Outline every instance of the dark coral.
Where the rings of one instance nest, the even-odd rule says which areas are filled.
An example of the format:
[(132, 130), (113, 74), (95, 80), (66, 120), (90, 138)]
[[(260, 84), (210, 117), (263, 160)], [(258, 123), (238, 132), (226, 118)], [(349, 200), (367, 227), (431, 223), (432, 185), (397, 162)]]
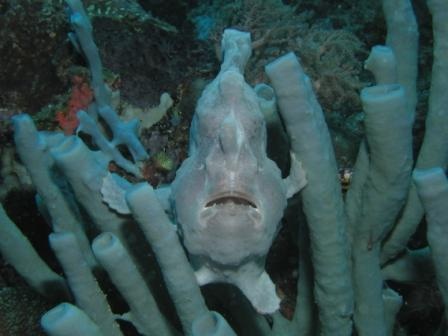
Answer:
[(0, 89), (0, 107), (15, 110), (25, 110), (29, 113), (34, 113), (49, 102), (54, 94), (62, 93), (64, 89), (57, 74), (59, 68), (65, 63), (60, 60), (67, 57), (67, 51), (65, 41), (68, 27), (62, 5), (56, 3), (49, 6), (47, 1), (23, 0), (0, 0), (0, 7)]

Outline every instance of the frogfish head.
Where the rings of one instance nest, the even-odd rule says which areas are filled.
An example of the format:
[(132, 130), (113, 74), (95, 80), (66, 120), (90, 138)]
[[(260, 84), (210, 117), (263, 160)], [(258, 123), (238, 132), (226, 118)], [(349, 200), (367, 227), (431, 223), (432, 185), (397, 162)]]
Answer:
[(286, 203), (286, 193), (278, 166), (266, 156), (266, 127), (255, 93), (239, 72), (230, 70), (219, 74), (217, 78), (207, 86), (198, 102), (190, 132), (190, 141), (189, 156), (178, 170), (172, 186), (172, 198), (177, 221), (180, 226), (186, 248), (192, 254), (211, 259), (215, 263), (226, 265), (238, 265), (253, 257), (259, 258), (265, 256), (277, 231)]

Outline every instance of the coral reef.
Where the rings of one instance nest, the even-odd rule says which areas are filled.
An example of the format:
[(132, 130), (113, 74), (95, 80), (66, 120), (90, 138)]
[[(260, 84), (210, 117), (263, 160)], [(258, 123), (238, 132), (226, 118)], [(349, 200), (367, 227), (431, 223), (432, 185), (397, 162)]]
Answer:
[[(360, 61), (366, 57), (367, 53), (365, 46), (354, 33), (352, 26), (346, 24), (341, 28), (335, 28), (337, 25), (331, 14), (325, 19), (318, 19), (313, 6), (305, 7), (301, 3), (286, 5), (280, 0), (264, 1), (255, 0), (227, 3), (217, 0), (209, 4), (199, 6), (190, 13), (193, 23), (208, 18), (210, 22), (208, 29), (208, 41), (214, 41), (217, 55), (219, 56), (219, 38), (224, 27), (233, 27), (251, 32), (254, 51), (246, 72), (249, 83), (255, 84), (266, 80), (263, 69), (264, 64), (289, 51), (294, 51), (301, 59), (301, 63), (313, 82), (313, 86), (325, 113), (333, 134), (333, 140), (346, 154), (344, 159), (339, 156), (341, 165), (353, 165), (357, 146), (360, 140), (360, 124), (352, 123), (353, 127), (338, 127), (338, 123), (345, 123), (348, 118), (358, 120), (361, 109), (359, 91), (366, 83), (361, 79), (362, 69)], [(329, 11), (330, 6), (327, 2), (325, 7)]]
[[(4, 261), (0, 269), (0, 297), (23, 301), (27, 307), (0, 302), (0, 308), (10, 311), (0, 317), (0, 326), (12, 335), (39, 334), (38, 327), (19, 312), (28, 307), (30, 320), (57, 303), (40, 321), (50, 336), (69, 331), (89, 335), (179, 335), (235, 335), (350, 335), (356, 330), (357, 335), (443, 335), (446, 331), (447, 278), (446, 259), (447, 146), (446, 87), (446, 3), (442, 0), (428, 1), (434, 34), (428, 33), (428, 13), (421, 2), (404, 0), (382, 1), (384, 16), (376, 4), (361, 0), (357, 12), (349, 2), (253, 0), (229, 2), (215, 0), (199, 6), (193, 1), (173, 1), (182, 18), (155, 1), (86, 1), (86, 11), (78, 0), (67, 0), (71, 7), (72, 47), (62, 39), (68, 30), (62, 12), (62, 2), (0, 1), (1, 49), (22, 56), (12, 60), (0, 56), (2, 87), (0, 91), (0, 184), (0, 247)], [(218, 41), (225, 26), (252, 32), (253, 42), (224, 42), (212, 51), (204, 41)], [(307, 184), (298, 197), (291, 197), (279, 226), (282, 211), (305, 171)], [(277, 183), (246, 183), (274, 171)], [(205, 86), (217, 64), (212, 55), (224, 58), (217, 78)], [(434, 39), (434, 45), (425, 44), (418, 55), (418, 20), (423, 42)], [(430, 91), (428, 71), (417, 80), (417, 62), (424, 71), (433, 66)], [(41, 53), (34, 60), (28, 56), (26, 42)], [(253, 53), (246, 70), (249, 87), (241, 77), (251, 48)], [(235, 284), (242, 292), (228, 285), (197, 286), (217, 281)], [(385, 43), (373, 48), (363, 70), (361, 61), (374, 43)], [(21, 277), (43, 297), (29, 294)], [(8, 87), (9, 78), (28, 78), (27, 84), (12, 81)], [(275, 225), (266, 225), (261, 219), (275, 217)], [(23, 27), (7, 24), (29, 20)], [(193, 116), (195, 100), (204, 91)], [(27, 108), (33, 118), (17, 112)], [(191, 22), (198, 28), (194, 42)], [(76, 81), (73, 91), (68, 90), (73, 77)], [(57, 120), (67, 135), (57, 131)], [(14, 148), (10, 116), (14, 121)], [(160, 93), (170, 91), (172, 101)]]

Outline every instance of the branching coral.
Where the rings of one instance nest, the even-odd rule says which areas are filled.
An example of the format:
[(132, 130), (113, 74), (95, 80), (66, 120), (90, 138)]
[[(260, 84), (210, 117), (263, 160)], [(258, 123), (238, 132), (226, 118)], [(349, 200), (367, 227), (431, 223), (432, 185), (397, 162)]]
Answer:
[(193, 20), (198, 17), (210, 17), (211, 22), (209, 36), (214, 43), (217, 56), (221, 58), (220, 51), (220, 38), (224, 28), (231, 27), (250, 32), (252, 37), (253, 56), (249, 62), (247, 72), (247, 76), (250, 82), (257, 82), (261, 81), (263, 77), (262, 62), (273, 59), (283, 53), (286, 49), (289, 41), (301, 34), (301, 30), (306, 30), (306, 21), (307, 13), (299, 15), (294, 13), (294, 8), (285, 4), (279, 0), (260, 1), (258, 0), (243, 0), (230, 3), (217, 0), (210, 5), (198, 7), (190, 14)]
[(306, 35), (302, 38), (296, 38), (297, 46), (293, 47), (300, 55), (303, 61), (305, 69), (310, 76), (314, 79), (313, 85), (320, 102), (326, 111), (342, 111), (342, 113), (360, 109), (360, 103), (358, 93), (363, 85), (359, 78), (361, 70), (361, 66), (357, 59), (361, 56), (365, 56), (365, 50), (363, 45), (359, 39), (353, 34), (346, 30), (338, 30), (326, 29), (316, 26), (309, 29)]

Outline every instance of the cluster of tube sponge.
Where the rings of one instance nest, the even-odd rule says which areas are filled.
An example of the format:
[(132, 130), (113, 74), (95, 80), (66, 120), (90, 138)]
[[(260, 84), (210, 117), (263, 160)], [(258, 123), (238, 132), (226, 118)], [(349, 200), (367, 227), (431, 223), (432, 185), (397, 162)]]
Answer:
[[(102, 76), (102, 67), (97, 48), (92, 38), (92, 28), (81, 2), (77, 0), (68, 0), (71, 11), (71, 21), (76, 33), (71, 39), (85, 55), (91, 71), (95, 102), (85, 111), (77, 112), (80, 123), (79, 131), (89, 134), (99, 150), (91, 151), (78, 136), (66, 136), (58, 132), (39, 132), (28, 115), (18, 115), (13, 119), (16, 148), (21, 160), (27, 168), (37, 192), (39, 208), (51, 225), (53, 232), (48, 239), (65, 273), (65, 279), (53, 272), (42, 260), (28, 241), (0, 207), (1, 253), (35, 289), (45, 296), (57, 301), (68, 300), (54, 308), (42, 317), (42, 326), (48, 335), (122, 335), (116, 320), (120, 319), (132, 322), (142, 335), (173, 335), (178, 333), (160, 312), (156, 302), (142, 275), (149, 272), (141, 257), (139, 265), (131, 256), (132, 244), (130, 236), (137, 235), (135, 231), (126, 232), (125, 227), (131, 216), (121, 216), (112, 210), (103, 202), (100, 190), (111, 160), (129, 173), (139, 177), (138, 162), (148, 157), (137, 136), (138, 121), (122, 122), (111, 106), (109, 93)], [(134, 220), (139, 223), (157, 258), (182, 326), (186, 335), (235, 335), (220, 314), (209, 311), (204, 302), (192, 270), (178, 238), (175, 226), (170, 222), (152, 188), (146, 184), (133, 186), (127, 196)], [(112, 313), (106, 298), (93, 274), (99, 264), (107, 271), (112, 281), (129, 304), (130, 311), (122, 315), (116, 315)], [(99, 117), (110, 127), (112, 134), (111, 141), (104, 135), (99, 124)], [(132, 155), (133, 161), (128, 160), (120, 153), (118, 146), (124, 144)], [(91, 245), (86, 231), (100, 232)], [(76, 301), (76, 306), (68, 302)]]

